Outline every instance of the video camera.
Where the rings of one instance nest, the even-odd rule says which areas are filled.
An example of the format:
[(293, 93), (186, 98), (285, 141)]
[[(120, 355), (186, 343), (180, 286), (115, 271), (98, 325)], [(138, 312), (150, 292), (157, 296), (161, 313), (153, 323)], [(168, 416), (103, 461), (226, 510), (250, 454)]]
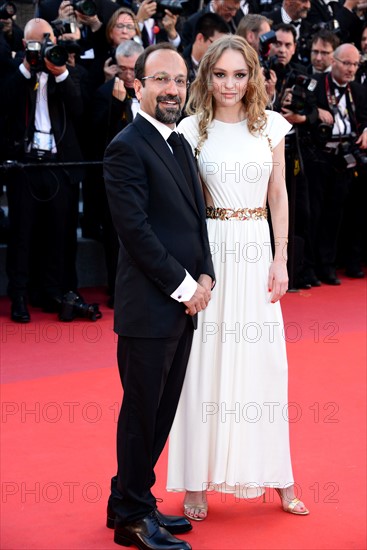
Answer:
[(54, 65), (58, 67), (65, 65), (68, 58), (68, 51), (63, 47), (53, 43), (50, 39), (50, 33), (45, 33), (43, 42), (35, 41), (31, 40), (27, 42), (25, 56), (30, 66), (31, 70), (35, 72), (46, 71), (44, 60), (46, 59)]
[(283, 86), (283, 91), (290, 88), (292, 93), (292, 99), (291, 103), (287, 108), (296, 114), (307, 115), (312, 111), (314, 99), (312, 93), (316, 88), (317, 84), (316, 80), (306, 75), (295, 72), (293, 69), (289, 74)]
[(157, 4), (157, 8), (156, 17), (164, 17), (166, 9), (170, 11), (173, 15), (182, 15), (184, 8), (183, 4), (189, 0), (156, 0)]
[(17, 13), (17, 9), (16, 5), (12, 2), (6, 2), (0, 4), (0, 19), (5, 20), (10, 19)]
[(274, 69), (277, 63), (277, 55), (270, 56), (270, 48), (271, 44), (277, 42), (276, 34), (273, 30), (268, 32), (260, 35), (259, 38), (259, 60), (261, 65), (264, 70), (264, 75), (267, 81), (270, 79), (270, 70)]

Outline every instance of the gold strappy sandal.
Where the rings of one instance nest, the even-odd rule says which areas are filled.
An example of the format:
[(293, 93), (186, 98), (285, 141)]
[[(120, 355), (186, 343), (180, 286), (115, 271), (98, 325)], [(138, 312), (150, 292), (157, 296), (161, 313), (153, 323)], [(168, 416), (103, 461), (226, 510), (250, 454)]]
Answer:
[[(279, 496), (281, 500), (283, 510), (292, 514), (299, 515), (307, 515), (311, 512), (307, 509), (302, 501), (296, 497), (289, 501), (285, 508), (284, 506), (280, 488), (275, 488), (275, 489)], [(299, 511), (295, 510), (295, 508), (300, 502), (305, 508), (305, 510), (301, 511)]]

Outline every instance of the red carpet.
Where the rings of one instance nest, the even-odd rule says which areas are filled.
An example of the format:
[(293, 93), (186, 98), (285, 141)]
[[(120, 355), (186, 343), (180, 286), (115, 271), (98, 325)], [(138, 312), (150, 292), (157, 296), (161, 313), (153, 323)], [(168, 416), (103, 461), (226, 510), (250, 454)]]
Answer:
[[(120, 395), (120, 385), (115, 360), (116, 341), (112, 329), (112, 311), (102, 306), (104, 318), (96, 323), (78, 321), (68, 324), (57, 322), (56, 316), (31, 310), (32, 324), (16, 325), (8, 320), (9, 301), (4, 297), (0, 301), (1, 329), (1, 514), (0, 549), (106, 549), (119, 548), (113, 542), (113, 533), (104, 526), (110, 476), (115, 472), (115, 433)], [(197, 550), (366, 549), (366, 544), (365, 451), (366, 421), (366, 286), (364, 281), (343, 279), (341, 288), (323, 287), (285, 296), (283, 303), (290, 369), (291, 437), (294, 471), (301, 495), (311, 512), (306, 518), (283, 513), (276, 497), (273, 502), (235, 501), (232, 496), (209, 495), (209, 516), (205, 522), (195, 523), (193, 531), (184, 537)], [(180, 513), (182, 496), (165, 492), (166, 452), (157, 466), (156, 495), (164, 499), (159, 509), (167, 513)], [(98, 290), (89, 289), (84, 293), (87, 300), (105, 302), (105, 296)]]

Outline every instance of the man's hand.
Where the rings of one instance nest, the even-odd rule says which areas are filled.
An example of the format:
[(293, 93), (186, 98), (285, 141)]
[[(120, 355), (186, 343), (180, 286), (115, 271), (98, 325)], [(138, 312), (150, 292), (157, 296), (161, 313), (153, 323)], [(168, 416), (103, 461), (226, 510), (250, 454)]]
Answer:
[(321, 121), (322, 122), (326, 124), (333, 125), (334, 123), (334, 119), (332, 114), (328, 111), (324, 109), (320, 108), (318, 108), (318, 117)]
[(114, 86), (113, 88), (112, 95), (118, 100), (122, 102), (126, 99), (127, 92), (123, 82), (120, 78), (116, 77), (115, 78)]
[[(185, 312), (187, 314), (193, 316), (197, 313), (205, 309), (210, 301), (211, 295), (211, 290), (205, 287), (198, 282), (197, 284), (197, 288), (194, 294), (190, 300), (183, 303), (187, 306)], [(210, 282), (211, 280), (209, 276)]]
[(152, 17), (153, 17), (156, 12), (157, 8), (157, 2), (150, 0), (144, 0), (140, 6), (136, 16), (138, 22), (142, 23), (146, 20)]
[(272, 102), (274, 100), (275, 92), (276, 88), (277, 78), (275, 71), (271, 69), (269, 72), (270, 78), (266, 79), (264, 75), (265, 84), (265, 88), (268, 96), (269, 102)]
[(212, 279), (209, 275), (205, 274), (201, 274), (198, 280), (198, 283), (205, 288), (210, 291), (212, 290), (213, 283)]
[(65, 0), (63, 1), (62, 1), (59, 7), (58, 14), (58, 18), (62, 20), (68, 20), (70, 17), (74, 15), (74, 10), (72, 5), (70, 1), (66, 0)]
[(360, 149), (367, 149), (367, 131), (364, 131), (356, 141), (356, 144), (359, 145)]
[(178, 18), (178, 16), (173, 14), (168, 10), (166, 8), (164, 17), (162, 19), (162, 23), (163, 27), (167, 33), (169, 39), (174, 40), (177, 36), (176, 26)]
[(102, 25), (102, 23), (99, 19), (97, 15), (91, 16), (84, 15), (77, 11), (75, 11), (76, 18), (78, 22), (90, 28), (92, 32), (95, 32), (99, 30)]
[(67, 69), (66, 65), (60, 66), (56, 66), (50, 62), (46, 57), (44, 60), (44, 63), (47, 69), (52, 75), (56, 77), (59, 76), (64, 73)]
[(106, 82), (114, 78), (117, 74), (119, 69), (117, 65), (118, 64), (111, 64), (112, 60), (112, 58), (111, 57), (106, 60), (104, 64), (104, 68), (105, 82)]
[(306, 117), (307, 116), (296, 113), (285, 108), (282, 108), (281, 111), (282, 116), (290, 123), (293, 124), (302, 124), (306, 122)]

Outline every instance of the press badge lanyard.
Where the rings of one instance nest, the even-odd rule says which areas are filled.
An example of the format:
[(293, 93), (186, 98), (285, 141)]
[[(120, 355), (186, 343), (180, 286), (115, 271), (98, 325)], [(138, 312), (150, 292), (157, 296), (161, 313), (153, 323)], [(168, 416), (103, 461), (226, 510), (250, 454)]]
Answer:
[(349, 82), (345, 88), (345, 92), (340, 94), (336, 99), (335, 92), (331, 93), (331, 75), (330, 72), (325, 80), (325, 87), (328, 104), (332, 111), (334, 116), (338, 113), (344, 125), (346, 131), (346, 118), (339, 108), (339, 103), (342, 98), (348, 94), (349, 103), (351, 110), (349, 113), (347, 101), (346, 102), (346, 112), (349, 118), (350, 124), (352, 128), (352, 117), (356, 129), (357, 127), (356, 113), (355, 104), (351, 92)]

